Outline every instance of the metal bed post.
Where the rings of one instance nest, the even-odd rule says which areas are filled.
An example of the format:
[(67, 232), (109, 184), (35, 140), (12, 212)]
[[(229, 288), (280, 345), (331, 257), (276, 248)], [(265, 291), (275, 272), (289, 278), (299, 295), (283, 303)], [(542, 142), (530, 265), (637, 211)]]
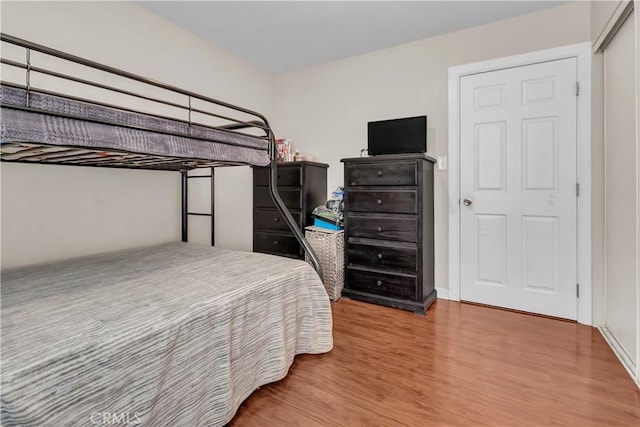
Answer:
[(182, 169), (181, 173), (182, 183), (181, 189), (182, 187), (182, 200), (181, 204), (182, 210), (182, 242), (188, 242), (188, 171)]
[[(321, 280), (323, 280), (323, 275), (322, 268), (317, 255), (304, 236), (293, 217), (285, 205), (278, 193), (277, 178), (277, 163), (275, 157), (275, 139), (271, 130), (270, 132), (270, 173), (269, 188), (272, 199), (278, 210), (302, 247), (304, 251), (309, 257), (313, 266), (318, 274)], [(268, 125), (265, 118), (265, 123)]]
[(216, 246), (216, 228), (215, 230), (216, 222), (216, 218), (215, 213), (216, 203), (215, 196), (216, 194), (215, 177), (214, 173), (215, 169), (211, 167), (211, 246)]
[(26, 97), (26, 106), (29, 107), (31, 106), (30, 98), (31, 82), (31, 49), (27, 48), (26, 51), (26, 86), (27, 90)]

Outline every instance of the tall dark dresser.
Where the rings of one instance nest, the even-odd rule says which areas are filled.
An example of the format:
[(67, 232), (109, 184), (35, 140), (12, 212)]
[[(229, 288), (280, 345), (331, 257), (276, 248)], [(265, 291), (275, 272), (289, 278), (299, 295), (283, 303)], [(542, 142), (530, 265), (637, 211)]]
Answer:
[(434, 284), (434, 219), (433, 176), (435, 159), (423, 154), (406, 154), (344, 159), (345, 191), (346, 278), (343, 296), (354, 299), (413, 311), (424, 315), (437, 296)]
[[(253, 251), (295, 258), (304, 259), (304, 255), (300, 245), (272, 201), (268, 186), (269, 180), (269, 168), (253, 167)], [(306, 226), (313, 224), (311, 213), (316, 206), (325, 204), (327, 199), (327, 164), (304, 161), (277, 164), (279, 195), (303, 232)]]

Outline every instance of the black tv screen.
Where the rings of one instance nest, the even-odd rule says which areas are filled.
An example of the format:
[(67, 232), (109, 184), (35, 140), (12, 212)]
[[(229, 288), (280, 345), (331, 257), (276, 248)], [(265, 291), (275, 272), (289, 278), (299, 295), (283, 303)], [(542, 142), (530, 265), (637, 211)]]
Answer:
[(375, 155), (413, 153), (422, 153), (426, 152), (427, 146), (427, 116), (414, 117), (380, 121), (368, 122), (368, 155)]

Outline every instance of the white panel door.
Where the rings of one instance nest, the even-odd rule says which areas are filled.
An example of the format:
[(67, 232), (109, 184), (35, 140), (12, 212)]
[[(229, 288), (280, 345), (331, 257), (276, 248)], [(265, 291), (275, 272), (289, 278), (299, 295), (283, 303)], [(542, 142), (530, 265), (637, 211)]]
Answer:
[(637, 240), (636, 227), (637, 210), (636, 206), (639, 190), (636, 185), (635, 96), (638, 90), (635, 86), (634, 19), (630, 16), (604, 51), (605, 77), (605, 303), (605, 325), (618, 342), (632, 363), (636, 365), (637, 315), (636, 255), (640, 245)]
[(577, 216), (576, 181), (577, 138), (576, 59), (571, 58), (462, 77), (461, 82), (460, 166), (461, 224), (461, 299), (486, 304), (571, 319), (577, 318), (576, 282), (577, 278)]

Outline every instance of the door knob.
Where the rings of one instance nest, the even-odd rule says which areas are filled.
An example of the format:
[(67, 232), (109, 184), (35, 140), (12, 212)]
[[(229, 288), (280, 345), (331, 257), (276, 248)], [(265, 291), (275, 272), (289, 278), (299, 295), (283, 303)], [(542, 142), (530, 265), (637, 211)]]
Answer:
[(473, 203), (471, 199), (467, 198), (466, 197), (463, 201), (463, 203), (465, 206), (469, 206)]

